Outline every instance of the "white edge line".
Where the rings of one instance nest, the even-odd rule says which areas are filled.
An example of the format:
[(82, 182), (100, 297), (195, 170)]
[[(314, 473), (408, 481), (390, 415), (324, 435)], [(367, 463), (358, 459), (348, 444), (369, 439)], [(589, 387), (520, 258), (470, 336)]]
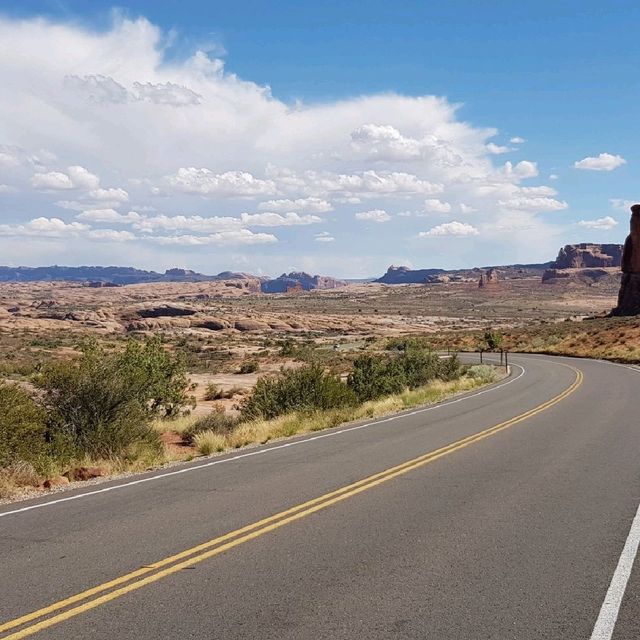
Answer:
[(525, 375), (526, 371), (523, 366), (515, 363), (511, 365), (521, 369), (520, 374), (504, 383), (449, 401), (367, 423), (315, 435), (307, 438), (237, 455), (230, 457), (159, 474), (66, 497), (35, 504), (4, 512), (0, 512), (0, 518), (79, 499), (178, 475), (192, 472), (241, 459), (268, 453), (278, 450), (319, 440), (382, 424), (391, 421), (401, 419), (434, 410), (468, 400), (505, 387), (515, 382)]
[(638, 550), (640, 543), (640, 506), (639, 506), (633, 521), (623, 549), (591, 635), (589, 640), (610, 640), (612, 636), (617, 622), (619, 611)]

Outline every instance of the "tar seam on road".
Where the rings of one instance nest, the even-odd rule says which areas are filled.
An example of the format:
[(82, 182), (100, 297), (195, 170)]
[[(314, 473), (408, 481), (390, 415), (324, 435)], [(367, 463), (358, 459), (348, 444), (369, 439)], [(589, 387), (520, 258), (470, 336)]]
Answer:
[(639, 505), (617, 565), (593, 630), (590, 640), (610, 640), (614, 631), (620, 608), (640, 543), (640, 505)]
[[(274, 530), (319, 511), (492, 436), (548, 409), (570, 396), (582, 384), (583, 376), (582, 372), (568, 365), (562, 365), (573, 370), (576, 375), (574, 382), (566, 389), (555, 397), (520, 415), (393, 467), (249, 525), (157, 562), (30, 613), (0, 624), (0, 634), (22, 626), (23, 628), (5, 636), (2, 640), (19, 640), (88, 611), (161, 579), (213, 557)], [(61, 612), (31, 624), (33, 621), (61, 610)]]
[(158, 474), (148, 477), (130, 481), (91, 491), (18, 508), (10, 511), (0, 512), (0, 518), (54, 505), (76, 500), (174, 476), (192, 472), (254, 456), (266, 454), (275, 451), (312, 442), (326, 438), (333, 437), (354, 431), (377, 426), (386, 422), (403, 418), (434, 410), (471, 399), (503, 388), (515, 382), (526, 374), (525, 368), (517, 364), (513, 364), (522, 371), (515, 377), (501, 384), (451, 400), (431, 406), (384, 418), (360, 425), (330, 431), (292, 442), (286, 442), (282, 444), (221, 459), (202, 464), (185, 467), (177, 470)]

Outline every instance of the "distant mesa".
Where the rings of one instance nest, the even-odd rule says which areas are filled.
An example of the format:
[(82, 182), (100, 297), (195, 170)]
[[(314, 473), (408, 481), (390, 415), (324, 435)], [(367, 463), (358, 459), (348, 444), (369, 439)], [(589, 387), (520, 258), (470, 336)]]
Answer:
[(565, 246), (561, 248), (556, 259), (542, 275), (542, 283), (549, 284), (571, 281), (587, 284), (593, 284), (604, 280), (609, 281), (620, 276), (612, 272), (621, 265), (623, 247), (619, 244), (607, 244), (579, 243)]
[(313, 276), (303, 272), (293, 272), (272, 280), (242, 272), (224, 271), (216, 275), (206, 275), (189, 269), (177, 268), (168, 269), (163, 273), (138, 269), (132, 267), (100, 266), (90, 266), (68, 267), (55, 265), (46, 267), (16, 267), (0, 266), (0, 282), (21, 282), (56, 281), (77, 282), (89, 287), (102, 287), (149, 283), (174, 282), (224, 282), (226, 286), (252, 293), (281, 293), (290, 290), (300, 290), (331, 289), (344, 286), (346, 282), (330, 277), (317, 275)]
[(540, 277), (546, 268), (550, 267), (554, 263), (541, 263), (489, 266), (481, 268), (476, 268), (449, 270), (435, 268), (414, 270), (404, 266), (391, 266), (383, 276), (379, 278), (374, 282), (394, 285), (405, 284), (424, 284), (428, 285), (454, 283), (475, 283), (480, 287), (493, 286), (501, 280), (526, 278), (531, 277)]
[(555, 261), (551, 268), (558, 269), (572, 269), (587, 268), (610, 267), (618, 267), (621, 265), (623, 245), (617, 244), (603, 244), (581, 243), (579, 244), (567, 245), (561, 248)]
[(612, 315), (619, 316), (627, 316), (640, 315), (640, 204), (635, 204), (631, 208), (630, 233), (626, 239), (623, 250), (621, 267), (622, 273), (622, 278), (617, 307), (612, 311)]
[(313, 275), (303, 272), (292, 272), (288, 274), (284, 273), (277, 278), (263, 281), (261, 287), (262, 293), (281, 293), (330, 289), (335, 289), (346, 285), (345, 281), (326, 276)]
[(378, 278), (375, 282), (386, 284), (422, 284), (428, 281), (434, 276), (438, 276), (444, 274), (446, 270), (440, 269), (425, 269), (413, 270), (405, 266), (395, 266), (391, 265), (382, 277)]

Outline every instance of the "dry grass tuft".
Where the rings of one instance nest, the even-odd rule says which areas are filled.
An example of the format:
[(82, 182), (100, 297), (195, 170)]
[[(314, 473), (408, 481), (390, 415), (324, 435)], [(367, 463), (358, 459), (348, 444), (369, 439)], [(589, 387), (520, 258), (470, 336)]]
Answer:
[(20, 493), (26, 487), (37, 487), (41, 481), (41, 477), (30, 463), (18, 461), (0, 469), (0, 499), (4, 499), (11, 498)]
[(189, 430), (198, 419), (198, 417), (191, 414), (183, 416), (179, 416), (174, 418), (161, 418), (157, 419), (152, 422), (152, 426), (158, 433), (175, 432), (181, 434)]
[(201, 432), (195, 435), (194, 439), (194, 443), (198, 450), (203, 455), (209, 455), (216, 452), (223, 452), (227, 447), (227, 438), (210, 430)]

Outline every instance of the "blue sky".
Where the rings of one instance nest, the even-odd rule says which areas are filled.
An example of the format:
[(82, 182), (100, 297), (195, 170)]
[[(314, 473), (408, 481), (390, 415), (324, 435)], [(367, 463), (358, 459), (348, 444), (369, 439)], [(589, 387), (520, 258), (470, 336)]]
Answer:
[(638, 197), (637, 108), (640, 98), (635, 34), (640, 23), (638, 2), (558, 2), (514, 3), (453, 0), (448, 2), (185, 2), (177, 3), (132, 2), (118, 7), (106, 2), (26, 2), (0, 9), (0, 80), (6, 88), (0, 101), (0, 248), (10, 264), (117, 262), (153, 268), (184, 266), (210, 272), (231, 268), (272, 274), (293, 268), (353, 277), (380, 273), (388, 264), (402, 262), (418, 267), (451, 267), (550, 259), (561, 244), (580, 241), (622, 242), (628, 230), (628, 201)]

